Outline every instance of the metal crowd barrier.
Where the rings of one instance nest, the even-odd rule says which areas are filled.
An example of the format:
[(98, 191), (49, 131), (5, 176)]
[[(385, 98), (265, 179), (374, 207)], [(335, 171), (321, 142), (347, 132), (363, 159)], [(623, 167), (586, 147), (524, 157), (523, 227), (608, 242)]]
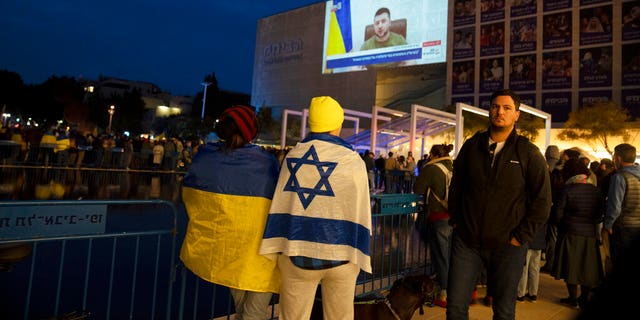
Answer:
[(409, 274), (431, 274), (432, 272), (426, 245), (420, 237), (418, 218), (419, 213), (422, 209), (421, 196), (408, 193), (406, 194), (371, 194), (372, 206), (372, 224), (371, 253), (373, 273), (369, 274), (362, 272), (359, 277), (357, 294), (366, 295), (371, 292), (390, 288), (396, 278)]
[[(178, 255), (186, 227), (186, 214), (171, 203), (163, 200), (135, 201), (22, 201), (0, 202), (0, 297), (6, 307), (0, 313), (6, 319), (61, 319), (69, 314), (81, 319), (195, 319), (229, 318), (234, 311), (228, 288), (203, 281), (193, 274), (180, 263)], [(407, 274), (430, 273), (427, 250), (419, 235), (416, 223), (420, 205), (418, 196), (411, 194), (381, 194), (372, 196), (373, 222), (371, 244), (373, 274), (361, 273), (357, 281), (357, 294), (362, 295), (390, 288), (394, 280)], [(273, 295), (271, 313), (273, 319), (277, 318), (276, 308), (278, 297)]]
[(0, 263), (2, 267), (0, 296), (3, 306), (1, 312), (4, 319), (172, 319), (173, 288), (176, 245), (176, 208), (170, 201), (34, 201), (0, 202)]

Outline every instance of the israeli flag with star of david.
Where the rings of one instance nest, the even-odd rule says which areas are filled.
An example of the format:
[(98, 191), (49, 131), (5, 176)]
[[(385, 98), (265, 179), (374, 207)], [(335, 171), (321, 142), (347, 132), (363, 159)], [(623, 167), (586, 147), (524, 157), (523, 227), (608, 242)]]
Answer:
[(363, 159), (341, 138), (325, 134), (312, 134), (289, 152), (283, 163), (270, 210), (261, 246), (260, 253), (275, 260), (279, 252), (289, 256), (302, 256), (324, 260), (349, 261), (356, 264), (364, 271), (371, 273), (370, 256), (371, 213), (367, 173)]

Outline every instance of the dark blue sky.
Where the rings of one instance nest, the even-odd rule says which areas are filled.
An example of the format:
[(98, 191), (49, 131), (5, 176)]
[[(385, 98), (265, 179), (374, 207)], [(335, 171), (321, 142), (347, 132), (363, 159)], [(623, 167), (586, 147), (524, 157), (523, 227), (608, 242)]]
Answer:
[(256, 24), (258, 19), (321, 1), (313, 0), (190, 0), (183, 1), (149, 0), (110, 0), (106, 1), (68, 0), (1, 0), (0, 5), (0, 68), (18, 73), (26, 84), (42, 83), (51, 76), (69, 76), (77, 78), (95, 79), (100, 75), (151, 82), (176, 95), (193, 95), (202, 89), (201, 82), (206, 75), (215, 72), (220, 88), (240, 92), (251, 93)]

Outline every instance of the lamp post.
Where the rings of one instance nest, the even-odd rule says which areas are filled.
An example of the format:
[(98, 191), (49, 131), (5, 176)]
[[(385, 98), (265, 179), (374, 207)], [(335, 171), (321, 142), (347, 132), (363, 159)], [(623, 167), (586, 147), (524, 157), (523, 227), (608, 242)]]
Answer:
[(201, 116), (201, 121), (205, 120), (204, 119), (204, 115), (205, 111), (206, 101), (207, 89), (211, 82), (206, 82), (206, 81), (201, 83), (204, 87), (204, 91), (203, 98)]
[(115, 106), (113, 105), (111, 105), (108, 110), (109, 116), (109, 121), (107, 129), (107, 133), (110, 133), (111, 131), (112, 119), (115, 112)]

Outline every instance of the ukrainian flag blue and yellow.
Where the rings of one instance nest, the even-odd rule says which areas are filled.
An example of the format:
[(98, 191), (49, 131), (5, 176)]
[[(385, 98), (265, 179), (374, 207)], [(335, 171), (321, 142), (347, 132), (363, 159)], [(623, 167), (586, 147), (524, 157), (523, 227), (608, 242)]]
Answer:
[(200, 148), (183, 180), (182, 196), (189, 218), (186, 235), (181, 250), (180, 257), (187, 268), (204, 280), (236, 289), (260, 292), (278, 292), (280, 283), (280, 274), (276, 266), (276, 262), (258, 254), (258, 252), (279, 172), (279, 164), (275, 156), (258, 146), (249, 144), (229, 152), (222, 150), (223, 144), (219, 142), (206, 144)]
[(351, 23), (350, 0), (334, 0), (331, 14), (327, 50), (327, 55), (343, 54), (352, 51), (352, 36)]

